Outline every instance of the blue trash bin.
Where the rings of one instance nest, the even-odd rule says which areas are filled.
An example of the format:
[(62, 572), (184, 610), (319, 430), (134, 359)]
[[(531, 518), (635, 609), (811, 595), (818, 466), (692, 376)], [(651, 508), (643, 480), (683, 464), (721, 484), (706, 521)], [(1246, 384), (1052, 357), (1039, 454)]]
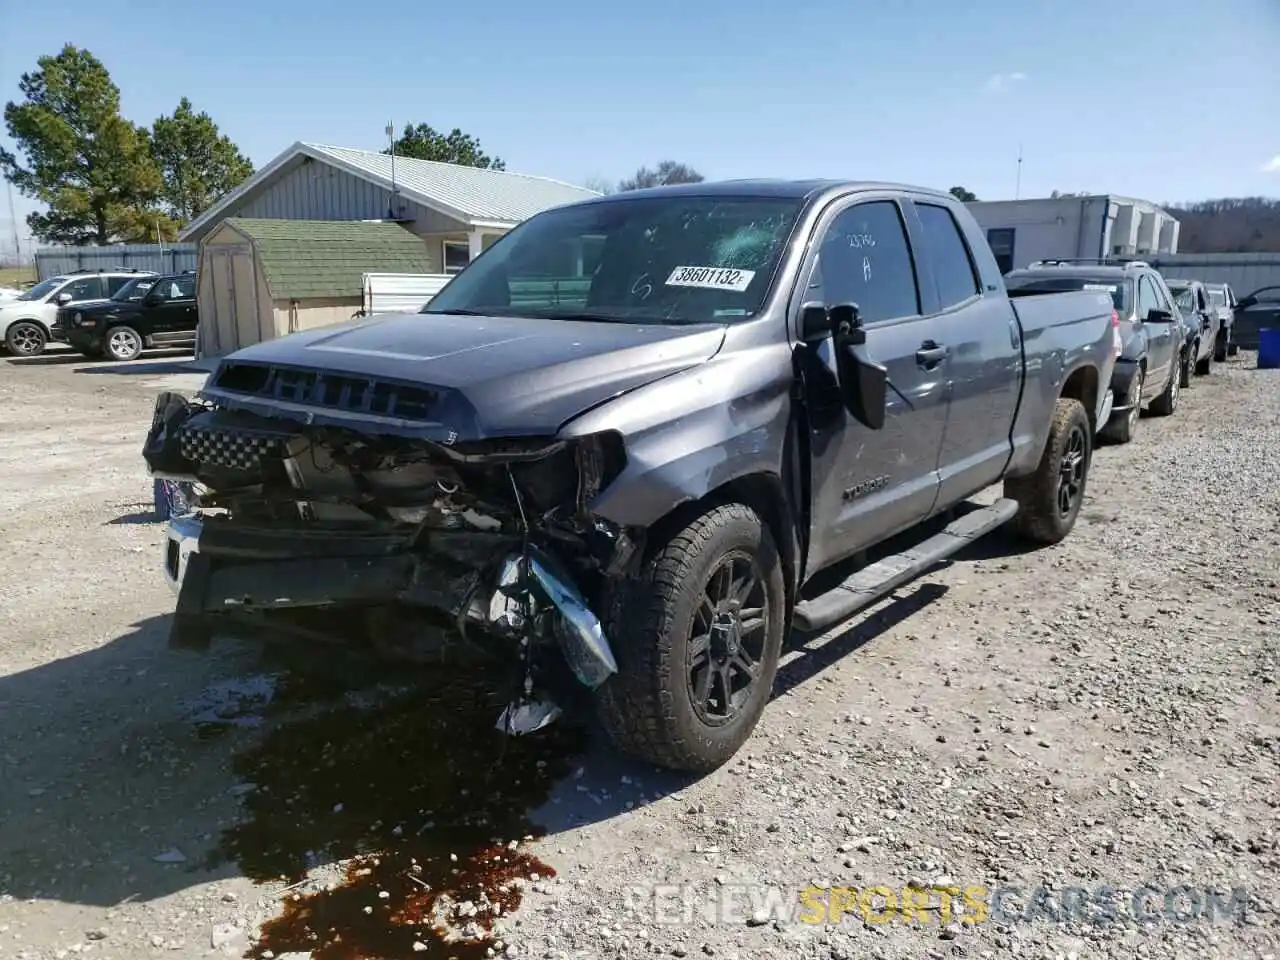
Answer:
[(1280, 368), (1280, 327), (1275, 328), (1263, 328), (1259, 330), (1259, 346), (1257, 364), (1257, 369), (1273, 369)]

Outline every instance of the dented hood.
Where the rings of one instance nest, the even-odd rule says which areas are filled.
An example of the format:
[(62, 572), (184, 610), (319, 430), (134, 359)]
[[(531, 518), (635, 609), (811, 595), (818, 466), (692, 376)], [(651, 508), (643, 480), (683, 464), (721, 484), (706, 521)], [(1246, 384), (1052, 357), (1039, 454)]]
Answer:
[[(228, 404), (267, 413), (304, 417), (309, 422), (356, 426), (360, 420), (375, 417), (397, 433), (458, 440), (553, 434), (563, 423), (609, 399), (710, 359), (719, 350), (726, 329), (721, 325), (648, 325), (519, 317), (485, 317), (414, 313), (377, 315), (364, 320), (302, 332), (244, 348), (225, 357), (209, 379), (202, 394)], [(345, 376), (429, 388), (438, 397), (428, 418), (405, 421), (372, 412), (349, 397), (339, 406), (322, 398), (336, 396), (335, 391), (316, 390), (306, 398), (272, 386), (244, 388), (245, 382), (263, 383), (262, 379), (228, 375), (236, 366), (246, 364), (288, 371), (316, 371), (323, 377)]]

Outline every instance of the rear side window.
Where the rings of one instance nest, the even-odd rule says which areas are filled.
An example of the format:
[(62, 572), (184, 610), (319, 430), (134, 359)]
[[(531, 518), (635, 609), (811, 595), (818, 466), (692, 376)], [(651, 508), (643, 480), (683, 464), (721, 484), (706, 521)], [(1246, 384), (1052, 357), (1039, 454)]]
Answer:
[(980, 293), (976, 272), (968, 247), (950, 210), (941, 206), (917, 203), (916, 207), (922, 228), (925, 249), (931, 263), (938, 287), (941, 309), (947, 309)]
[(107, 296), (112, 297), (121, 289), (136, 278), (128, 276), (110, 276), (106, 278), (107, 286)]
[(918, 315), (920, 311), (916, 274), (904, 224), (897, 203), (890, 201), (875, 201), (855, 205), (838, 214), (823, 237), (813, 283), (821, 288), (823, 301), (830, 306), (843, 303), (857, 303), (862, 320), (870, 322)]

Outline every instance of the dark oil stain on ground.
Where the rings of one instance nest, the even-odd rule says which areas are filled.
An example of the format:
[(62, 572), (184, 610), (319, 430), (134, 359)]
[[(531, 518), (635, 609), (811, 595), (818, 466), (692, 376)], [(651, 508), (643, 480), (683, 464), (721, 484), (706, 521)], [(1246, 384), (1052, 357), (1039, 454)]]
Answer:
[(526, 812), (544, 801), (584, 745), (584, 732), (563, 720), (531, 736), (506, 738), (493, 725), (505, 701), (488, 678), (477, 672), (452, 670), (374, 707), (332, 706), (313, 716), (280, 726), (234, 762), (237, 774), (257, 787), (244, 798), (247, 820), (223, 833), (218, 858), (234, 860), (252, 880), (300, 882), (314, 865), (348, 859), (344, 877), (331, 889), (286, 896), (281, 915), (267, 923), (247, 957), (262, 958), (294, 951), (308, 952), (316, 960), (389, 960), (403, 957), (472, 959), (487, 956), (493, 922), (520, 905), (520, 880), (554, 875), (552, 870), (512, 844), (537, 834)]

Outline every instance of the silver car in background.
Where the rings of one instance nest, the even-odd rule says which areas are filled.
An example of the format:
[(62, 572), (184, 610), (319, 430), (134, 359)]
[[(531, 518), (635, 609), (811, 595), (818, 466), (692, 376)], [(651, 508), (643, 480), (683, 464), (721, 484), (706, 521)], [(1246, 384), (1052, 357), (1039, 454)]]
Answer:
[(1237, 355), (1239, 347), (1235, 340), (1235, 311), (1239, 301), (1230, 285), (1225, 283), (1206, 283), (1205, 287), (1210, 297), (1211, 305), (1219, 317), (1221, 332), (1217, 342), (1214, 358), (1215, 362), (1222, 362), (1229, 356)]

